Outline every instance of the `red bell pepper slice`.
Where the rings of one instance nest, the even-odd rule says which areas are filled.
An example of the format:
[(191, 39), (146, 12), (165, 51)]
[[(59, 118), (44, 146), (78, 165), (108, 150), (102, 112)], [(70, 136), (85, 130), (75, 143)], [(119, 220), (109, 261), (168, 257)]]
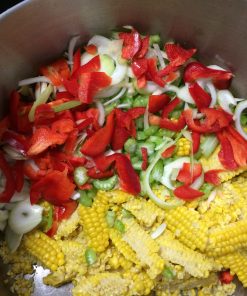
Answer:
[(186, 123), (183, 115), (181, 115), (177, 121), (174, 121), (167, 118), (161, 118), (160, 123), (160, 127), (163, 128), (173, 131), (180, 131), (185, 127)]
[(66, 202), (70, 201), (70, 198), (74, 192), (75, 186), (66, 175), (62, 172), (54, 170), (50, 172), (38, 181), (31, 185), (30, 198), (31, 204), (36, 204), (39, 200), (41, 198), (55, 205), (62, 205)]
[(74, 79), (80, 78), (79, 77), (80, 75), (84, 73), (95, 72), (99, 71), (100, 69), (100, 58), (98, 54), (97, 56), (93, 57), (90, 61), (83, 65), (78, 68), (77, 71), (75, 71), (71, 78)]
[(136, 107), (129, 109), (127, 112), (127, 114), (131, 116), (132, 119), (136, 119), (140, 117), (142, 115), (144, 115), (145, 111), (146, 108), (144, 107)]
[(192, 131), (192, 150), (193, 154), (197, 153), (199, 149), (200, 145), (200, 133)]
[(144, 75), (140, 76), (137, 80), (137, 85), (139, 89), (144, 88), (146, 86), (147, 82), (146, 76)]
[(145, 36), (141, 41), (141, 48), (136, 55), (136, 58), (143, 58), (146, 54), (148, 50), (149, 45), (149, 41), (150, 37), (149, 36)]
[(112, 149), (115, 151), (123, 148), (123, 147), (125, 143), (130, 137), (131, 135), (129, 131), (124, 127), (122, 127), (118, 125), (115, 126), (111, 142)]
[(220, 178), (218, 174), (224, 171), (225, 170), (216, 169), (214, 170), (210, 170), (204, 173), (204, 178), (205, 182), (212, 184), (216, 186), (221, 184), (221, 182)]
[(142, 159), (142, 167), (141, 165), (142, 170), (146, 171), (145, 170), (147, 169), (148, 163), (148, 152), (146, 147), (141, 147)]
[(145, 58), (141, 59), (138, 59), (134, 61), (133, 62), (131, 65), (132, 70), (135, 76), (138, 78), (142, 77), (147, 71), (148, 69), (148, 64), (147, 59), (143, 59)]
[(92, 118), (88, 118), (84, 120), (84, 121), (77, 125), (77, 129), (80, 131), (81, 131), (88, 127), (93, 123), (94, 119), (91, 117)]
[[(71, 79), (69, 80), (64, 80), (63, 84), (68, 93), (70, 93), (73, 97), (77, 98), (78, 96), (79, 84), (77, 80), (78, 79)], [(77, 71), (78, 73), (78, 70)]]
[(77, 71), (80, 67), (81, 61), (81, 52), (80, 47), (75, 53), (73, 57), (73, 61), (72, 74), (73, 77), (73, 74), (77, 72)]
[(56, 115), (54, 111), (51, 106), (52, 105), (46, 104), (41, 104), (36, 108), (34, 118), (34, 124), (36, 127), (39, 126), (44, 125), (48, 125), (55, 121)]
[(56, 61), (50, 65), (41, 67), (40, 71), (42, 74), (43, 75), (50, 79), (54, 86), (59, 86), (63, 85), (64, 80), (65, 80), (69, 79), (70, 75), (70, 69), (69, 69), (67, 61), (65, 59), (61, 59), (57, 61)]
[(89, 73), (84, 73), (80, 74), (79, 78), (79, 82), (78, 97), (81, 102), (88, 104), (92, 103), (93, 99), (97, 92), (107, 87), (111, 84), (111, 79), (108, 75), (103, 72), (93, 72)]
[(193, 168), (192, 170), (191, 165), (190, 163), (184, 163), (182, 169), (181, 168), (177, 177), (177, 180), (185, 184), (185, 185), (189, 185), (193, 183), (202, 173), (202, 165), (199, 163), (194, 163)]
[(19, 134), (11, 130), (6, 130), (2, 137), (3, 142), (7, 143), (16, 150), (20, 152), (21, 154), (26, 155), (27, 151), (29, 148), (28, 138), (25, 136), (21, 134)]
[(230, 170), (234, 170), (238, 168), (238, 166), (234, 158), (234, 156), (232, 146), (230, 142), (227, 137), (226, 133), (223, 131), (217, 133), (217, 137), (221, 145), (221, 148), (219, 153), (218, 154), (219, 159), (221, 163), (225, 168)]
[(0, 168), (2, 172), (5, 177), (5, 184), (4, 189), (0, 194), (0, 202), (3, 203), (8, 203), (11, 199), (14, 194), (15, 190), (15, 183), (11, 168), (10, 167), (8, 163), (5, 159), (3, 154), (0, 150)]
[(167, 119), (169, 115), (181, 102), (181, 100), (177, 97), (171, 101), (167, 104), (168, 105), (164, 107), (162, 111), (162, 118), (167, 117)]
[(196, 82), (189, 85), (189, 91), (193, 99), (194, 100), (199, 111), (201, 111), (202, 108), (206, 108), (209, 107), (210, 104), (212, 99), (211, 100), (211, 96)]
[(91, 44), (84, 47), (84, 48), (86, 52), (92, 55), (96, 54), (97, 52), (97, 47), (93, 44)]
[(73, 99), (74, 96), (70, 93), (67, 91), (60, 91), (62, 92), (57, 92), (56, 95), (55, 100), (66, 99)]
[(65, 143), (64, 150), (64, 152), (68, 155), (72, 155), (76, 148), (77, 139), (78, 133), (78, 129), (74, 129), (69, 135)]
[(73, 120), (69, 119), (60, 119), (52, 123), (51, 128), (52, 132), (57, 133), (63, 134), (72, 132), (74, 129), (74, 124)]
[(149, 121), (150, 125), (158, 126), (160, 125), (161, 117), (157, 116), (158, 115), (149, 114)]
[(59, 224), (58, 219), (59, 211), (59, 207), (56, 207), (56, 205), (53, 209), (53, 219), (51, 228), (46, 232), (46, 236), (47, 235), (52, 238), (57, 232), (57, 231)]
[(20, 98), (21, 100), (20, 95), (17, 91), (12, 91), (12, 92), (10, 96), (10, 106), (9, 104), (10, 112), (9, 116), (10, 118), (10, 122), (13, 129), (16, 129), (17, 127), (17, 120), (19, 115), (18, 114), (19, 112)]
[(89, 183), (85, 183), (85, 184), (78, 186), (77, 187), (81, 190), (91, 190), (93, 187), (93, 185)]
[(185, 201), (191, 201), (196, 199), (204, 195), (204, 193), (194, 189), (187, 185), (183, 185), (178, 187), (173, 191), (175, 195), (175, 196)]
[(93, 157), (97, 156), (103, 153), (108, 145), (110, 144), (114, 129), (114, 122), (115, 112), (112, 112), (108, 115), (106, 125), (102, 128), (98, 130), (88, 139), (86, 141), (83, 145), (81, 149), (81, 152), (86, 155)]
[(89, 169), (88, 168), (87, 174), (90, 178), (97, 179), (102, 179), (112, 177), (114, 174), (114, 170), (112, 169), (103, 172), (97, 171), (96, 167), (94, 167)]
[(160, 94), (162, 95), (150, 95), (149, 97), (149, 101), (148, 106), (149, 112), (154, 113), (158, 112), (159, 111), (165, 107), (168, 103), (170, 101), (170, 97), (169, 96), (165, 94)]
[(115, 154), (109, 155), (108, 156), (104, 155), (100, 155), (94, 158), (94, 161), (98, 170), (102, 172), (103, 172), (110, 168), (111, 166), (115, 161), (116, 157), (116, 152)]
[(17, 192), (21, 192), (22, 189), (24, 184), (24, 161), (20, 160), (17, 160), (13, 168), (14, 178), (15, 176), (15, 187)]
[(123, 41), (122, 56), (125, 59), (130, 60), (134, 58), (141, 48), (142, 44), (141, 36), (140, 35), (137, 31), (134, 30), (130, 33), (119, 33), (119, 38), (124, 40)]
[(0, 140), (2, 140), (2, 137), (3, 135), (10, 126), (10, 121), (8, 116), (4, 117), (1, 121), (0, 119)]
[(246, 166), (247, 162), (247, 143), (243, 144), (236, 139), (231, 133), (227, 133), (227, 131), (226, 130), (225, 134), (230, 143), (232, 147), (234, 158), (238, 166), (242, 167)]
[(238, 142), (244, 145), (247, 145), (247, 142), (237, 130), (232, 127), (234, 126), (229, 125), (226, 129), (226, 131), (232, 135)]
[(202, 64), (198, 62), (192, 62), (186, 66), (184, 74), (184, 82), (193, 82), (198, 79), (212, 79), (213, 82), (221, 88), (223, 87), (226, 88), (229, 84), (233, 75), (230, 71), (219, 70), (211, 69)]
[(219, 275), (219, 279), (222, 284), (229, 284), (234, 280), (234, 276), (232, 275), (231, 274), (229, 270), (225, 270), (227, 271), (221, 271)]
[(127, 156), (122, 154), (118, 154), (116, 157), (116, 168), (118, 176), (119, 176), (120, 186), (123, 190), (129, 193), (134, 195), (138, 195), (140, 193), (141, 189), (139, 177), (135, 171), (131, 163), (131, 162)]
[(161, 156), (164, 158), (169, 158), (174, 154), (176, 147), (176, 145), (173, 145), (168, 148), (163, 152), (162, 152)]
[(146, 74), (146, 77), (154, 82), (158, 85), (162, 87), (164, 87), (165, 83), (163, 79), (159, 76), (158, 77), (157, 62), (156, 58), (150, 58), (148, 59), (147, 60), (148, 66), (148, 70)]

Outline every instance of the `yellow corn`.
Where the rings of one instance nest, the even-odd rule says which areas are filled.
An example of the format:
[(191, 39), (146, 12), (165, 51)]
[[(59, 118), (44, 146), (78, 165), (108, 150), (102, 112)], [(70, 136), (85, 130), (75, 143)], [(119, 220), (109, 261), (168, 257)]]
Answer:
[(150, 278), (153, 279), (162, 272), (165, 263), (163, 259), (158, 255), (159, 247), (157, 243), (150, 237), (148, 233), (144, 231), (142, 227), (133, 219), (125, 219), (124, 221), (126, 230), (123, 236), (123, 240), (128, 243), (131, 247), (136, 253), (137, 257), (144, 266), (148, 266), (147, 272)]
[(204, 172), (205, 171), (212, 170), (224, 170), (224, 172), (219, 173), (218, 175), (220, 178), (221, 182), (224, 182), (229, 180), (245, 171), (247, 168), (247, 167), (236, 169), (238, 170), (229, 171), (227, 170), (226, 172), (225, 169), (222, 165), (218, 157), (218, 154), (220, 150), (220, 147), (217, 147), (215, 151), (213, 153), (208, 159), (204, 157), (201, 158), (200, 161), (203, 167)]
[(107, 196), (101, 193), (96, 196), (95, 200), (91, 208), (80, 205), (78, 211), (80, 218), (80, 223), (83, 227), (84, 232), (87, 237), (89, 242), (89, 246), (93, 248), (97, 252), (102, 252), (106, 249), (109, 244), (109, 230), (106, 221), (105, 216), (107, 211), (109, 207)]
[(167, 223), (167, 227), (175, 236), (179, 240), (188, 247), (193, 250), (198, 249), (201, 251), (204, 251), (206, 247), (208, 236), (207, 237), (208, 228), (207, 224), (200, 220), (200, 214), (196, 210), (189, 208), (185, 206), (181, 206), (174, 209), (170, 210), (166, 212), (166, 217), (165, 222)]
[(196, 251), (194, 251), (185, 246), (177, 240), (174, 237), (169, 231), (165, 231), (161, 236), (157, 238), (157, 242), (160, 246), (160, 253), (163, 258), (167, 261), (180, 265), (184, 267), (186, 272), (187, 272), (194, 277), (208, 277), (210, 272), (215, 269), (220, 270), (220, 266), (216, 266), (213, 260), (208, 258), (204, 255)]
[(190, 155), (191, 145), (191, 143), (187, 138), (183, 137), (179, 139), (177, 143), (177, 153), (176, 151), (177, 156), (186, 156)]
[(42, 264), (48, 268), (53, 271), (57, 271), (58, 267), (64, 265), (65, 261), (64, 259), (64, 255), (57, 241), (54, 240), (49, 237), (43, 233), (39, 231), (35, 231), (25, 235), (23, 242), (24, 246), (28, 252), (29, 252), (39, 260)]
[(163, 210), (155, 205), (152, 201), (148, 201), (144, 199), (140, 199), (134, 198), (136, 199), (132, 199), (123, 205), (124, 208), (132, 213), (137, 219), (141, 224), (147, 227), (151, 227), (155, 222), (158, 219), (160, 221), (164, 220), (165, 214), (164, 210)]
[(130, 271), (126, 271), (123, 275), (124, 278), (129, 280), (130, 282), (131, 280), (131, 292), (128, 294), (133, 295), (149, 295), (154, 286), (154, 281), (150, 279), (150, 278), (145, 271), (140, 271), (136, 272)]
[(225, 296), (234, 295), (234, 293), (236, 289), (236, 285), (233, 283), (228, 284), (224, 284), (222, 285), (219, 281), (217, 284), (211, 285), (207, 287), (202, 287), (202, 288), (198, 290), (198, 295), (196, 296), (210, 296), (214, 295), (221, 296)]
[(70, 218), (62, 221), (58, 227), (56, 235), (54, 237), (56, 240), (62, 238), (67, 238), (76, 230), (79, 225), (80, 217), (78, 213), (78, 210), (76, 210), (71, 216)]
[(236, 274), (239, 280), (240, 280), (244, 287), (247, 287), (247, 253), (245, 252), (236, 252), (232, 253), (219, 257), (218, 260), (226, 269), (230, 269), (231, 273)]
[(105, 296), (113, 296), (126, 295), (130, 281), (121, 277), (120, 273), (117, 272), (113, 273), (105, 272), (99, 274), (93, 275), (86, 278), (82, 278), (72, 291), (73, 295), (74, 296), (100, 296), (98, 295)]
[(107, 191), (103, 191), (99, 190), (97, 194), (99, 196), (105, 196), (108, 200), (109, 203), (117, 204), (121, 204), (126, 202), (132, 198), (133, 198), (133, 195), (130, 194), (121, 190), (117, 189), (115, 190)]

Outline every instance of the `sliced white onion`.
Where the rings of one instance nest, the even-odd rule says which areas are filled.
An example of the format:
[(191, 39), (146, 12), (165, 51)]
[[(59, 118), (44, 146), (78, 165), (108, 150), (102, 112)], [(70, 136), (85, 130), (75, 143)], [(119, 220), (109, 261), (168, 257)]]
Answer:
[(72, 196), (71, 197), (72, 200), (78, 200), (80, 197), (80, 193), (78, 192), (74, 192)]
[(95, 45), (99, 54), (108, 54), (107, 49), (108, 49), (111, 42), (111, 40), (103, 36), (98, 35), (94, 35), (88, 42), (88, 45)]
[(62, 92), (66, 91), (66, 90), (64, 86), (61, 86), (57, 87), (57, 89), (58, 92)]
[(161, 89), (157, 89), (159, 90), (154, 91), (152, 95), (159, 95), (163, 93)]
[(130, 107), (130, 105), (126, 103), (125, 104), (121, 104), (117, 105), (117, 108), (121, 109)]
[(133, 72), (131, 67), (129, 65), (127, 72), (128, 77), (133, 78), (135, 78), (135, 76)]
[(151, 238), (154, 239), (158, 238), (165, 230), (167, 225), (165, 224), (167, 223), (162, 223), (161, 225), (157, 227), (157, 229), (153, 232), (151, 234)]
[(211, 202), (213, 202), (216, 196), (217, 192), (216, 188), (215, 190), (212, 191), (209, 196), (207, 200), (207, 204), (210, 205)]
[(184, 101), (190, 104), (195, 104), (195, 103), (191, 95), (190, 94), (189, 89), (189, 85), (190, 84), (186, 83), (185, 84), (183, 87), (179, 88), (178, 89), (177, 94), (178, 98), (179, 98)]
[(5, 232), (5, 240), (7, 243), (9, 249), (12, 253), (16, 251), (18, 248), (21, 242), (23, 235), (24, 234), (16, 234), (8, 225)]
[(180, 90), (181, 89), (176, 86), (167, 84), (166, 84), (164, 88), (163, 89), (164, 92), (169, 91), (175, 92), (177, 95), (178, 93)]
[(97, 100), (95, 103), (99, 112), (99, 115), (98, 122), (100, 126), (104, 126), (103, 125), (105, 121), (105, 110), (101, 102)]
[(51, 83), (51, 81), (45, 76), (38, 76), (36, 77), (30, 78), (22, 80), (18, 82), (18, 86), (22, 86), (29, 85), (31, 84), (44, 82), (45, 83)]
[(171, 176), (171, 180), (174, 181), (176, 180), (179, 173), (179, 169), (178, 168), (174, 168), (172, 171)]
[(111, 74), (112, 82), (111, 80), (111, 85), (115, 85), (121, 82), (126, 77), (127, 71), (127, 65), (125, 64), (121, 64), (117, 62), (116, 61), (115, 59), (116, 65), (115, 69), (114, 71), (112, 75)]
[(165, 68), (166, 65), (165, 64), (164, 59), (161, 52), (160, 48), (158, 44), (153, 44), (154, 49), (156, 54), (158, 58), (158, 59), (161, 69)]
[(184, 163), (190, 162), (190, 158), (188, 157), (181, 157), (171, 162), (164, 166), (164, 170), (163, 175), (161, 179), (161, 183), (168, 188), (172, 190), (176, 188), (171, 184), (171, 176), (173, 169), (180, 169), (182, 168)]
[(80, 38), (80, 36), (78, 35), (73, 37), (70, 40), (68, 48), (68, 63), (69, 65), (73, 65), (73, 55), (75, 47), (77, 42)]
[(144, 121), (144, 130), (149, 128), (149, 117), (148, 104), (147, 107), (146, 107), (143, 119)]
[(241, 124), (241, 115), (244, 110), (247, 109), (247, 100), (240, 102), (235, 109), (234, 117), (235, 123), (236, 128), (241, 135), (247, 140), (247, 134), (244, 130)]
[(227, 70), (217, 65), (210, 65), (206, 67), (208, 67), (208, 68), (216, 70), (227, 71)]
[(12, 159), (19, 160), (25, 160), (26, 158), (26, 156), (24, 154), (24, 150), (23, 153), (21, 151), (17, 150), (13, 147), (8, 144), (7, 144), (3, 146), (2, 147), (2, 148), (7, 155)]
[(104, 103), (103, 105), (106, 106), (118, 100), (123, 96), (127, 89), (126, 87), (123, 87), (121, 90), (116, 96), (109, 100)]
[(146, 86), (140, 90), (147, 94), (151, 94), (158, 90), (162, 90), (162, 88), (161, 88), (155, 83), (151, 81), (147, 81)]
[(183, 136), (191, 142), (192, 142), (192, 136), (190, 131), (186, 130), (182, 130), (181, 133), (182, 131)]
[(23, 234), (28, 232), (35, 228), (42, 220), (42, 215), (43, 209), (41, 206), (37, 205), (31, 205), (29, 199), (25, 200), (17, 203), (10, 213), (8, 222), (9, 226), (15, 233), (19, 234)]
[(120, 85), (114, 85), (102, 90), (103, 91), (98, 92), (95, 96), (95, 99), (98, 99), (112, 97), (114, 95), (115, 95), (120, 91), (121, 87)]
[(229, 114), (233, 114), (232, 109), (231, 111), (230, 105), (236, 105), (236, 101), (233, 96), (231, 92), (228, 90), (219, 90), (217, 94), (218, 101), (223, 110), (229, 113)]
[(39, 170), (39, 168), (34, 161), (35, 160), (28, 159), (30, 160), (26, 160), (25, 163), (28, 165), (32, 166), (32, 169), (36, 172), (40, 171)]
[(202, 171), (202, 174), (197, 178), (195, 180), (190, 186), (192, 188), (197, 190), (203, 185), (204, 181), (204, 174)]
[(156, 57), (156, 54), (154, 49), (150, 47), (149, 48), (146, 54), (146, 58), (151, 58)]
[(25, 181), (22, 189), (21, 192), (15, 192), (13, 196), (12, 197), (10, 202), (13, 203), (25, 200), (25, 199), (29, 198), (30, 186), (28, 182), (26, 181)]
[(211, 96), (211, 102), (209, 106), (210, 107), (214, 107), (216, 103), (217, 99), (217, 96), (216, 89), (212, 82), (207, 82), (205, 86), (208, 90)]

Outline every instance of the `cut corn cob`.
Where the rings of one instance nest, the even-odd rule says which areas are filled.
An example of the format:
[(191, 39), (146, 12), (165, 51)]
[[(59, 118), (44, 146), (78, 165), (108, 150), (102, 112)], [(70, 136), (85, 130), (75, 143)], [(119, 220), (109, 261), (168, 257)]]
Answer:
[(106, 272), (99, 274), (95, 275), (84, 278), (82, 277), (79, 283), (75, 287), (72, 291), (73, 295), (74, 296), (113, 296), (126, 295), (130, 281), (121, 277), (120, 273), (110, 273)]
[(131, 292), (127, 294), (130, 295), (149, 295), (154, 286), (154, 281), (150, 279), (150, 278), (145, 271), (141, 271), (135, 272), (128, 270), (123, 275), (124, 278), (129, 280), (131, 283)]
[(148, 201), (144, 199), (140, 199), (134, 198), (136, 199), (132, 199), (123, 205), (123, 209), (124, 208), (132, 213), (141, 224), (147, 227), (151, 227), (155, 222), (156, 220), (163, 221), (165, 216), (165, 211), (155, 205), (151, 200)]
[(236, 251), (242, 248), (247, 247), (247, 220), (240, 220), (242, 221), (235, 222), (223, 227), (217, 227), (210, 232), (209, 238), (209, 242), (206, 250), (208, 255), (213, 257), (222, 256)]
[(177, 145), (177, 153), (176, 151), (177, 156), (188, 156), (190, 155), (191, 147), (191, 143), (187, 138), (183, 137), (182, 137), (178, 140)]
[(208, 228), (207, 224), (200, 219), (200, 214), (196, 210), (189, 208), (185, 206), (181, 206), (174, 209), (166, 211), (166, 217), (165, 222), (167, 223), (167, 227), (175, 236), (179, 240), (188, 247), (193, 250), (198, 249), (201, 251), (204, 251), (206, 247), (208, 237), (207, 232), (208, 232)]
[(78, 211), (80, 218), (80, 223), (83, 227), (84, 232), (87, 237), (89, 242), (89, 246), (93, 248), (97, 252), (102, 252), (106, 249), (109, 244), (109, 230), (105, 219), (106, 213), (109, 207), (107, 196), (102, 193), (96, 195), (92, 208), (85, 207), (81, 205), (78, 207)]
[(29, 252), (35, 257), (45, 266), (52, 271), (57, 271), (58, 267), (64, 265), (65, 261), (64, 259), (64, 255), (57, 241), (54, 240), (49, 237), (43, 233), (39, 231), (35, 231), (25, 235), (23, 242), (24, 246), (28, 252)]
[(57, 240), (61, 238), (66, 238), (70, 235), (76, 230), (79, 225), (80, 217), (78, 213), (78, 210), (76, 210), (71, 216), (70, 218), (62, 221), (59, 226), (57, 230), (57, 232), (55, 236), (53, 237)]
[(219, 265), (217, 266), (212, 259), (207, 258), (206, 256), (196, 251), (194, 251), (185, 246), (177, 240), (174, 237), (170, 231), (165, 231), (161, 236), (157, 238), (157, 242), (161, 248), (161, 255), (165, 260), (173, 263), (178, 264), (184, 267), (186, 272), (195, 277), (202, 277), (206, 278), (212, 270), (220, 270), (221, 266)]
[(132, 262), (128, 260), (119, 252), (115, 249), (112, 253), (112, 257), (108, 260), (110, 261), (108, 262), (112, 269), (116, 270), (117, 269), (121, 267), (125, 270), (130, 270), (133, 264)]
[(133, 195), (130, 194), (121, 190), (115, 189), (117, 190), (103, 191), (99, 190), (97, 194), (99, 196), (105, 196), (108, 200), (109, 203), (117, 204), (121, 204), (126, 202), (132, 198), (133, 198)]
[(126, 231), (123, 235), (123, 240), (128, 243), (131, 247), (136, 253), (137, 257), (144, 266), (148, 266), (147, 272), (150, 278), (153, 279), (162, 272), (165, 263), (163, 259), (158, 255), (159, 247), (157, 243), (150, 237), (148, 233), (144, 231), (142, 227), (133, 219), (125, 219), (124, 222), (126, 227)]

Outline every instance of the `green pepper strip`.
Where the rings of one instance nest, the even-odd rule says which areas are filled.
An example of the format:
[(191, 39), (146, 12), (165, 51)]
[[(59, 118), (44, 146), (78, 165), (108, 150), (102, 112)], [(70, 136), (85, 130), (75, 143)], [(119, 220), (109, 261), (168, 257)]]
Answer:
[(79, 106), (80, 104), (81, 106), (81, 102), (76, 100), (71, 100), (73, 101), (69, 101), (61, 104), (60, 105), (52, 106), (52, 108), (54, 111), (55, 112), (59, 112), (71, 109)]

